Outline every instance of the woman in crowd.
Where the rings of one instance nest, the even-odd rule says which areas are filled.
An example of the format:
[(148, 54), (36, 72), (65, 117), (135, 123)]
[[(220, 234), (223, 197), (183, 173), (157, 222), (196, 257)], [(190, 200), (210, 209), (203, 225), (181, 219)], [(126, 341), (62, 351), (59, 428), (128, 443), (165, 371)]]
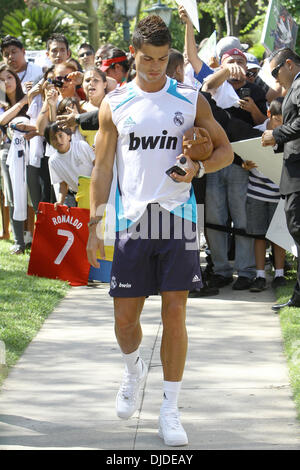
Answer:
[[(9, 69), (8, 65), (0, 64), (0, 78), (1, 88), (5, 94), (5, 100), (0, 110), (0, 125), (4, 129), (5, 133), (1, 147), (1, 169), (4, 185), (5, 204), (9, 206), (10, 218), (15, 244), (11, 252), (13, 254), (23, 254), (25, 250), (24, 231), (24, 220), (14, 220), (14, 196), (12, 183), (7, 160), (9, 150), (11, 142), (6, 132), (9, 124), (15, 117), (26, 117), (26, 113), (28, 109), (28, 96), (24, 94), (19, 77), (16, 73)], [(31, 207), (28, 212), (28, 217), (33, 223), (32, 211)]]
[(87, 100), (81, 104), (82, 109), (86, 112), (92, 111), (100, 107), (100, 105), (106, 93), (107, 87), (107, 81), (106, 74), (97, 68), (94, 67), (85, 72), (83, 79), (83, 87)]
[[(79, 101), (80, 99), (76, 91), (77, 86), (81, 80), (81, 75), (72, 64), (67, 63), (63, 64), (60, 64), (53, 69), (44, 84), (44, 99), (42, 108), (39, 116), (36, 122), (36, 124), (39, 134), (43, 136), (45, 129), (49, 122), (53, 122), (56, 120), (57, 110), (60, 101), (69, 98), (74, 98)], [(80, 78), (78, 79), (78, 74)]]
[[(9, 208), (6, 204), (4, 195), (4, 191), (1, 173), (1, 165), (0, 167), (0, 197), (1, 213), (2, 231), (2, 235), (0, 236), (0, 240), (7, 240), (10, 238), (9, 229)], [(4, 148), (4, 136), (2, 131), (0, 128), (0, 158), (1, 160), (1, 155)]]
[[(83, 89), (87, 98), (87, 101), (81, 103), (81, 107), (84, 112), (94, 111), (99, 108), (104, 97), (107, 91), (107, 83), (106, 74), (97, 68), (94, 67), (85, 72), (83, 80)], [(87, 131), (80, 128), (79, 129), (81, 134), (83, 135), (90, 146), (94, 146), (94, 141), (97, 131)]]

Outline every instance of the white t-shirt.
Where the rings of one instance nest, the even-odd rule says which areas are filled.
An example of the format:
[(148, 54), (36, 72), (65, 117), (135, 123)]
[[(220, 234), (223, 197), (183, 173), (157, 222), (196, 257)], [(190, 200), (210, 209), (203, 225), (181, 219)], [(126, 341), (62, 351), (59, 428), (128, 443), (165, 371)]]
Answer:
[(267, 130), (267, 126), (270, 119), (268, 119), (270, 118), (266, 119), (263, 123), (256, 126), (254, 126), (254, 128), (259, 130), (263, 132), (266, 130)]
[(27, 93), (25, 86), (26, 81), (27, 82), (36, 82), (42, 78), (43, 77), (43, 73), (42, 68), (35, 64), (31, 62), (29, 62), (28, 61), (26, 70), (18, 73), (18, 75), (21, 81), (22, 86), (24, 93)]
[(201, 87), (201, 83), (195, 78), (194, 74), (194, 70), (191, 64), (189, 63), (185, 66), (184, 71), (184, 83), (195, 88), (200, 89)]
[(72, 191), (77, 192), (78, 188), (78, 176), (91, 176), (95, 156), (94, 152), (87, 142), (83, 141), (71, 142), (70, 149), (67, 153), (62, 154), (57, 151), (49, 158), (49, 169), (51, 181), (53, 185), (62, 182), (66, 182)]
[(136, 85), (135, 80), (109, 93), (104, 99), (108, 101), (112, 114), (112, 119), (118, 131), (118, 138), (116, 154), (118, 185), (118, 198), (116, 210), (120, 226), (129, 225), (139, 219), (149, 203), (158, 202), (164, 208), (169, 211), (177, 209), (191, 198), (191, 184), (174, 182), (165, 172), (176, 163), (176, 157), (182, 153), (182, 138), (186, 130), (193, 126), (195, 120), (198, 91), (191, 87), (180, 83), (167, 77), (165, 86), (158, 92), (151, 93), (145, 92)]
[[(218, 106), (224, 109), (232, 107), (240, 108), (239, 101), (240, 99), (238, 95), (235, 91), (232, 85), (226, 80), (217, 88), (210, 90), (211, 95), (212, 97), (215, 101), (217, 105)], [(208, 79), (211, 75), (207, 77)], [(204, 78), (204, 84), (205, 82), (206, 78), (205, 80)]]
[[(41, 160), (44, 154), (44, 137), (40, 136), (34, 136), (30, 141), (29, 164), (37, 168), (41, 168)], [(36, 125), (36, 121), (38, 117), (43, 104), (41, 95), (36, 95), (32, 100), (26, 115), (30, 117), (30, 124)]]

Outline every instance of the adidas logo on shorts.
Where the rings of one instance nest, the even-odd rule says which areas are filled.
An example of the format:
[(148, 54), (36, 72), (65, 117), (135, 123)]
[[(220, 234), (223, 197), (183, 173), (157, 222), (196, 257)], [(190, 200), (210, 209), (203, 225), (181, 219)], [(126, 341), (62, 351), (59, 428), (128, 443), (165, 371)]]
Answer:
[(199, 282), (200, 280), (201, 279), (197, 276), (199, 275), (195, 275), (193, 278), (192, 282)]

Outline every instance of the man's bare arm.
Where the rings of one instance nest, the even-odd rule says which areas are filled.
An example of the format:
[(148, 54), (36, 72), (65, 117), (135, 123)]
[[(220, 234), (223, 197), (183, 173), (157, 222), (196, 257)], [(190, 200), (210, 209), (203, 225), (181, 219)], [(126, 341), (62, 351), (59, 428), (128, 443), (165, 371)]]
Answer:
[(210, 92), (215, 89), (219, 88), (226, 80), (230, 79), (242, 80), (242, 79), (246, 80), (245, 72), (242, 67), (237, 64), (232, 63), (223, 65), (219, 70), (208, 76), (203, 85), (202, 88), (203, 91)]
[(93, 223), (89, 228), (89, 238), (87, 246), (87, 253), (90, 264), (95, 267), (99, 267), (97, 260), (97, 250), (99, 249), (102, 256), (104, 256), (104, 248), (103, 241), (97, 235), (97, 228), (98, 222), (102, 220), (106, 204), (108, 200), (113, 176), (113, 168), (118, 135), (117, 130), (112, 121), (111, 112), (109, 105), (106, 101), (103, 101), (99, 111), (99, 131), (96, 138), (95, 163), (91, 176), (90, 195), (90, 219)]
[(98, 216), (100, 216), (98, 208), (102, 205), (106, 204), (109, 196), (113, 173), (113, 167), (118, 136), (116, 127), (112, 121), (111, 112), (109, 105), (105, 100), (101, 106), (99, 112), (99, 131), (97, 135), (95, 146), (95, 163), (91, 177), (90, 202), (90, 212), (91, 218)]
[[(197, 104), (197, 112), (195, 120), (195, 126), (205, 128), (210, 135), (214, 148), (214, 149), (210, 157), (202, 162), (205, 169), (205, 173), (212, 173), (221, 169), (231, 164), (234, 157), (232, 147), (223, 128), (218, 123), (214, 118), (209, 104), (203, 95), (199, 94)], [(182, 176), (174, 173), (172, 177), (175, 181), (190, 183), (199, 169), (199, 165), (197, 162), (191, 161), (189, 157), (185, 155), (188, 161), (189, 166), (186, 175)]]
[(206, 173), (211, 173), (219, 170), (231, 164), (234, 157), (231, 145), (225, 132), (218, 122), (214, 118), (209, 104), (202, 94), (198, 94), (197, 111), (195, 122), (195, 126), (205, 128), (209, 133), (214, 146), (214, 150), (209, 158), (203, 162)]

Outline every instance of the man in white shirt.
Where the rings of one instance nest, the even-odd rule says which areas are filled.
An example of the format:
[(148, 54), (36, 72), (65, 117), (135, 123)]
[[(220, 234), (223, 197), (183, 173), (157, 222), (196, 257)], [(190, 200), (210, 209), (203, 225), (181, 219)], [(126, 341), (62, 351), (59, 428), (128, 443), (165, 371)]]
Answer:
[[(179, 237), (166, 235), (178, 224), (190, 229), (194, 223), (195, 199), (190, 187), (193, 176), (201, 177), (206, 172), (216, 171), (231, 163), (233, 158), (232, 150), (225, 133), (214, 119), (207, 101), (194, 88), (178, 83), (166, 76), (171, 38), (168, 29), (160, 17), (154, 15), (142, 19), (136, 29), (130, 51), (135, 59), (136, 79), (115, 90), (104, 98), (99, 113), (99, 131), (96, 141), (96, 157), (91, 179), (89, 237), (87, 248), (88, 258), (92, 266), (99, 267), (97, 260), (97, 250), (104, 251), (103, 241), (96, 225), (101, 221), (111, 188), (115, 158), (118, 178), (116, 204), (117, 226), (110, 294), (114, 299), (116, 336), (125, 362), (124, 379), (117, 395), (116, 406), (117, 415), (124, 420), (130, 418), (138, 408), (139, 392), (146, 378), (147, 368), (140, 356), (139, 348), (142, 338), (140, 317), (146, 297), (159, 291), (161, 295), (163, 330), (161, 352), (164, 379), (163, 384), (163, 399), (159, 421), (159, 434), (167, 445), (175, 446), (188, 444), (188, 438), (180, 422), (177, 403), (185, 364), (187, 345), (187, 334), (185, 324), (186, 301), (191, 287), (201, 283), (199, 253), (197, 248), (188, 248), (186, 231)], [(194, 162), (188, 158), (184, 177), (171, 172), (171, 178), (165, 174), (169, 167), (175, 164), (182, 151), (182, 135), (193, 125), (206, 128), (210, 134), (214, 147), (212, 154), (205, 162)], [(144, 232), (148, 221), (151, 229), (151, 235)], [(162, 225), (156, 217), (155, 211), (162, 214)], [(192, 210), (185, 213), (187, 206)], [(156, 229), (152, 237), (152, 228)]]
[(43, 72), (41, 68), (37, 65), (31, 62), (27, 62), (25, 56), (25, 50), (22, 42), (18, 39), (12, 36), (8, 35), (2, 39), (1, 44), (1, 52), (4, 61), (13, 71), (17, 73), (20, 79), (24, 93), (27, 93), (31, 88), (35, 81), (36, 82), (43, 76)]

